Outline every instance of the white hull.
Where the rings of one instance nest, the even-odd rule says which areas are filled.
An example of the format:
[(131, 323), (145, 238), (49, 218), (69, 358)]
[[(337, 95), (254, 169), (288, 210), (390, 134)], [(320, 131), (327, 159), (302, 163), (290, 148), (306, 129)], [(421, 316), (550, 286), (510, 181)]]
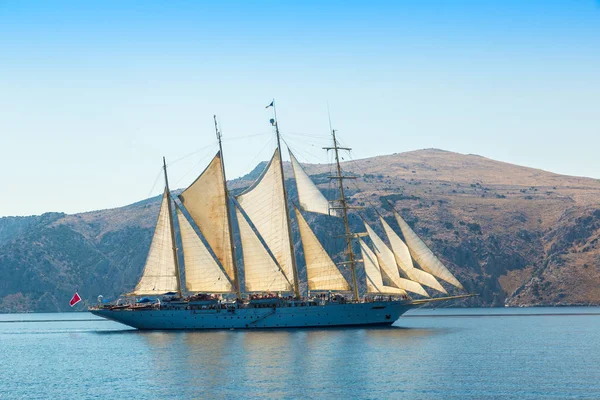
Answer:
[(390, 325), (409, 309), (417, 307), (408, 300), (399, 301), (383, 301), (360, 303), (332, 304), (306, 306), (255, 308), (249, 307), (230, 309), (201, 309), (193, 310), (182, 308), (170, 308), (136, 310), (128, 309), (111, 310), (107, 309), (90, 309), (91, 313), (138, 329), (149, 330), (219, 329), (251, 329), (296, 328), (339, 326), (347, 326)]

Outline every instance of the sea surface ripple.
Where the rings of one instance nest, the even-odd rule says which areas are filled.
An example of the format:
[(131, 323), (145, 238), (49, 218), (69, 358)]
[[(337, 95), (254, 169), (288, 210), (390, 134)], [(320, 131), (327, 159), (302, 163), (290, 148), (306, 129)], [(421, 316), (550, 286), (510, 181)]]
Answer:
[(445, 309), (411, 311), (389, 328), (262, 330), (151, 332), (137, 331), (116, 323), (99, 319), (88, 313), (25, 314), (0, 314), (0, 399), (44, 399), (48, 398), (111, 399), (297, 398), (490, 399), (600, 399), (600, 307), (571, 307), (567, 308)]

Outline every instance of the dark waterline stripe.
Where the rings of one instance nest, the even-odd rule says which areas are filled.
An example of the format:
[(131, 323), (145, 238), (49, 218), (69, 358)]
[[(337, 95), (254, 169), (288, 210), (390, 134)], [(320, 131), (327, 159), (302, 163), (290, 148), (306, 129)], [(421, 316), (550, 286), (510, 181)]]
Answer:
[(109, 320), (103, 319), (60, 319), (58, 320), (16, 320), (4, 321), (0, 321), (0, 323), (31, 323), (44, 322), (42, 323), (51, 322), (88, 322), (92, 321), (101, 322), (105, 322)]
[[(533, 313), (521, 314), (517, 313), (503, 314), (457, 314), (439, 315), (441, 314), (433, 315), (403, 315), (399, 318), (453, 318), (476, 317), (517, 317), (540, 316), (599, 316), (600, 313), (595, 312), (593, 313)], [(40, 323), (63, 322), (107, 322), (110, 320), (99, 318), (97, 319), (63, 319), (41, 320), (18, 320), (0, 321), (0, 324), (5, 323)]]
[(600, 315), (600, 313), (529, 313), (525, 314), (513, 313), (508, 314), (459, 314), (437, 315), (402, 315), (401, 318), (424, 318), (441, 317), (445, 318), (452, 317), (507, 317), (505, 316), (514, 317), (541, 316), (596, 316)]

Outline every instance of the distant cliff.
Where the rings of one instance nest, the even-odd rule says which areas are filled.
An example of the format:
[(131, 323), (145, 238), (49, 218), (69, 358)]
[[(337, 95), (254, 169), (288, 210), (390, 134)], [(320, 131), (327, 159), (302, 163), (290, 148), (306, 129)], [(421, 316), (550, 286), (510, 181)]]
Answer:
[[(429, 149), (343, 163), (344, 170), (357, 174), (356, 182), (347, 184), (352, 204), (366, 206), (361, 214), (377, 228), (375, 208), (397, 229), (387, 206), (389, 200), (447, 265), (469, 291), (481, 296), (459, 304), (490, 306), (529, 305), (600, 304), (600, 180), (566, 176), (495, 161), (482, 157)], [(77, 288), (86, 302), (93, 302), (99, 293), (109, 298), (129, 290), (135, 285), (142, 269), (159, 206), (158, 197), (120, 208), (70, 215), (51, 213), (38, 216), (0, 218), (0, 312), (19, 311), (56, 311), (69, 309), (68, 300)], [(308, 219), (326, 248), (339, 255), (344, 245), (332, 237), (331, 230), (341, 228), (338, 221), (325, 216), (308, 215)], [(337, 194), (327, 180), (329, 167), (324, 165), (306, 165), (307, 170), (331, 199)], [(250, 175), (230, 182), (235, 193), (247, 185), (261, 172), (258, 167)], [(356, 231), (361, 229), (360, 219), (354, 216), (350, 221)], [(290, 179), (287, 186), (293, 200), (296, 192)]]

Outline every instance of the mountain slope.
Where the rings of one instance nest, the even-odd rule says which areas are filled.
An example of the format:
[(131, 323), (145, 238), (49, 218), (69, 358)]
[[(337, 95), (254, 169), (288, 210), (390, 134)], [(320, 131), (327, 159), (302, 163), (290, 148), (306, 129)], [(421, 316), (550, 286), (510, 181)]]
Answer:
[[(346, 185), (352, 204), (366, 207), (361, 213), (381, 234), (375, 209), (379, 211), (394, 228), (398, 230), (387, 204), (389, 200), (471, 292), (482, 294), (462, 304), (491, 306), (533, 304), (600, 304), (600, 180), (566, 176), (500, 162), (478, 156), (428, 149), (343, 163), (344, 170), (359, 177)], [(120, 208), (72, 215), (56, 214), (18, 218), (0, 218), (0, 311), (63, 311), (74, 290), (78, 289), (86, 302), (93, 302), (98, 294), (111, 297), (130, 290), (136, 283), (143, 266), (159, 204), (158, 197)], [(339, 222), (327, 217), (307, 214), (307, 219), (327, 249), (340, 258), (344, 243), (332, 238), (331, 228), (340, 229)], [(325, 165), (306, 165), (307, 170), (331, 199), (337, 194), (327, 179), (330, 167)], [(235, 193), (249, 185), (257, 170), (251, 176), (237, 179), (230, 184)], [(360, 218), (353, 216), (350, 223), (357, 232), (363, 229)], [(296, 193), (292, 180), (287, 180), (287, 184), (292, 200)], [(294, 232), (300, 263), (302, 259), (298, 235)], [(286, 164), (286, 176), (291, 177), (291, 172)]]

